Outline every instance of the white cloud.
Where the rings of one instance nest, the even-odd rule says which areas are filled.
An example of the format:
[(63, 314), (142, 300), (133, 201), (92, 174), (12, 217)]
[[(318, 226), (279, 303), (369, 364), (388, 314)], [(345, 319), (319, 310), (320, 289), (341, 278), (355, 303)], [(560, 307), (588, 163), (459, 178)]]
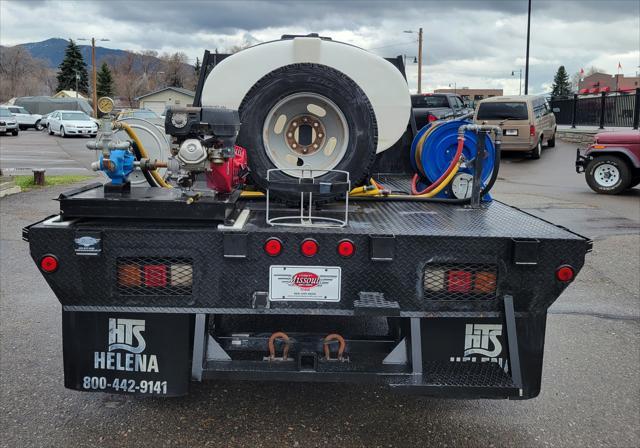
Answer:
[[(44, 40), (48, 38), (108, 37), (112, 40), (103, 44), (107, 47), (134, 50), (154, 49), (160, 52), (184, 51), (192, 62), (207, 49), (221, 51), (247, 41), (265, 41), (279, 38), (283, 34), (304, 34), (314, 32), (369, 49), (382, 56), (408, 55), (410, 59), (417, 54), (416, 36), (402, 31), (424, 29), (423, 88), (447, 87), (451, 83), (472, 88), (503, 88), (506, 94), (518, 93), (518, 77), (511, 77), (512, 70), (524, 69), (526, 34), (526, 2), (489, 0), (485, 1), (464, 1), (380, 2), (314, 0), (311, 19), (309, 3), (288, 1), (182, 2), (137, 2), (61, 1), (21, 2), (0, 0), (0, 44), (7, 45)], [(547, 90), (559, 65), (564, 65), (570, 74), (594, 64), (615, 74), (619, 60), (626, 74), (633, 75), (640, 64), (640, 1), (608, 1), (605, 8), (599, 1), (554, 1), (535, 0), (533, 6), (530, 57), (530, 92), (539, 93)], [(411, 63), (407, 66), (409, 86), (415, 91), (417, 83), (417, 66)]]

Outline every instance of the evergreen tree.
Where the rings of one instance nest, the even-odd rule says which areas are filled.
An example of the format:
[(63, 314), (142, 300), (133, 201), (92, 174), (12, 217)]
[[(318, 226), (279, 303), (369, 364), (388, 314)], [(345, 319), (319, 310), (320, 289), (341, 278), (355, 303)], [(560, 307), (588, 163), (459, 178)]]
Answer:
[(65, 51), (65, 57), (60, 65), (57, 75), (58, 86), (56, 90), (76, 90), (76, 72), (79, 76), (78, 83), (78, 91), (83, 94), (87, 95), (89, 90), (88, 87), (88, 76), (86, 66), (78, 46), (70, 39), (67, 47)]
[(194, 68), (194, 70), (196, 78), (199, 78), (201, 68), (201, 64), (198, 57), (197, 56)]
[(554, 84), (553, 82), (551, 97), (560, 97), (567, 96), (571, 94), (571, 83), (568, 75), (566, 71), (564, 66), (560, 66), (554, 78)]
[(114, 96), (114, 83), (111, 71), (108, 66), (104, 61), (97, 73), (97, 87), (96, 89), (98, 98), (105, 96), (110, 97)]

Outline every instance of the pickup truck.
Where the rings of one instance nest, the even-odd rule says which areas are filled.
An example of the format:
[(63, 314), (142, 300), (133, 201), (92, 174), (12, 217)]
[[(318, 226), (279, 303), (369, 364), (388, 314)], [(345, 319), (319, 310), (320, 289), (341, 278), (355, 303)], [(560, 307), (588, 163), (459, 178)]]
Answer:
[(473, 112), (473, 108), (467, 106), (460, 96), (450, 93), (426, 93), (424, 94), (412, 94), (411, 98), (413, 113), (416, 123), (418, 129), (433, 121), (448, 118), (453, 118), (469, 114)]

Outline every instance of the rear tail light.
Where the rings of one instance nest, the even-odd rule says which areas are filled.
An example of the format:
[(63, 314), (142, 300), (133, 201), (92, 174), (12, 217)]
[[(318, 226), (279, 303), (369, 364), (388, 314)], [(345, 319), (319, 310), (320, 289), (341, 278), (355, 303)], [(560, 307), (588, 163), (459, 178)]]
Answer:
[(353, 242), (349, 240), (343, 240), (338, 243), (338, 252), (340, 256), (344, 258), (348, 258), (352, 256), (355, 252), (355, 246)]
[(315, 240), (311, 239), (306, 239), (302, 242), (301, 247), (301, 252), (304, 256), (309, 257), (315, 256), (317, 254), (318, 250), (318, 244)]
[(430, 123), (436, 121), (437, 121), (437, 117), (431, 114), (429, 114), (427, 119), (428, 119), (429, 124)]
[(559, 267), (558, 267), (556, 271), (556, 279), (562, 282), (568, 282), (572, 281), (575, 275), (575, 271), (574, 270), (571, 266), (567, 265), (563, 265)]
[(467, 293), (471, 291), (472, 283), (472, 273), (467, 271), (455, 270), (450, 270), (448, 273), (448, 281), (447, 288), (449, 292), (458, 292)]
[(123, 286), (132, 287), (138, 287), (142, 285), (141, 273), (139, 267), (135, 265), (131, 264), (123, 264), (118, 267), (118, 283)]
[(144, 280), (145, 286), (150, 287), (163, 287), (167, 286), (167, 265), (147, 265), (143, 267), (144, 276)]
[(279, 255), (282, 251), (283, 246), (281, 240), (277, 238), (269, 238), (264, 245), (264, 251), (270, 256), (274, 257)]
[(530, 136), (533, 137), (536, 135), (536, 130), (535, 125), (530, 125)]
[(52, 255), (46, 255), (41, 258), (40, 263), (40, 267), (43, 271), (47, 273), (51, 273), (55, 272), (58, 268), (58, 260), (56, 256)]
[(147, 295), (151, 294), (172, 295), (190, 295), (193, 283), (193, 265), (190, 259), (182, 258), (174, 258), (132, 257), (117, 259), (117, 283), (120, 294), (127, 295)]
[(496, 274), (493, 272), (476, 272), (475, 279), (473, 287), (473, 293), (490, 293), (496, 290)]
[(490, 300), (495, 298), (497, 287), (497, 271), (495, 265), (487, 264), (429, 264), (425, 267), (423, 280), (424, 298), (432, 300)]

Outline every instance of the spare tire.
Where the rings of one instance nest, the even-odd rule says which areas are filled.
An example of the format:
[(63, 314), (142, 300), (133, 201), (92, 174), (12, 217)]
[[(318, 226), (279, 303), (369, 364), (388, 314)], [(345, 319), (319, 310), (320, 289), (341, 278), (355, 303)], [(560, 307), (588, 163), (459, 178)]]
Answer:
[[(237, 143), (247, 149), (251, 180), (260, 188), (267, 189), (266, 173), (268, 169), (284, 169), (292, 171), (272, 173), (271, 180), (278, 182), (297, 182), (302, 175), (297, 169), (304, 168), (318, 170), (313, 176), (317, 182), (339, 182), (345, 180), (343, 175), (322, 170), (340, 170), (349, 172), (352, 187), (365, 180), (375, 159), (377, 144), (377, 127), (375, 113), (366, 95), (356, 83), (344, 74), (328, 66), (307, 63), (288, 65), (275, 70), (261, 78), (249, 91), (239, 107), (240, 118), (242, 123)], [(271, 196), (289, 203), (299, 201), (299, 194), (271, 189)], [(333, 191), (314, 194), (314, 201), (325, 201), (341, 195)]]

